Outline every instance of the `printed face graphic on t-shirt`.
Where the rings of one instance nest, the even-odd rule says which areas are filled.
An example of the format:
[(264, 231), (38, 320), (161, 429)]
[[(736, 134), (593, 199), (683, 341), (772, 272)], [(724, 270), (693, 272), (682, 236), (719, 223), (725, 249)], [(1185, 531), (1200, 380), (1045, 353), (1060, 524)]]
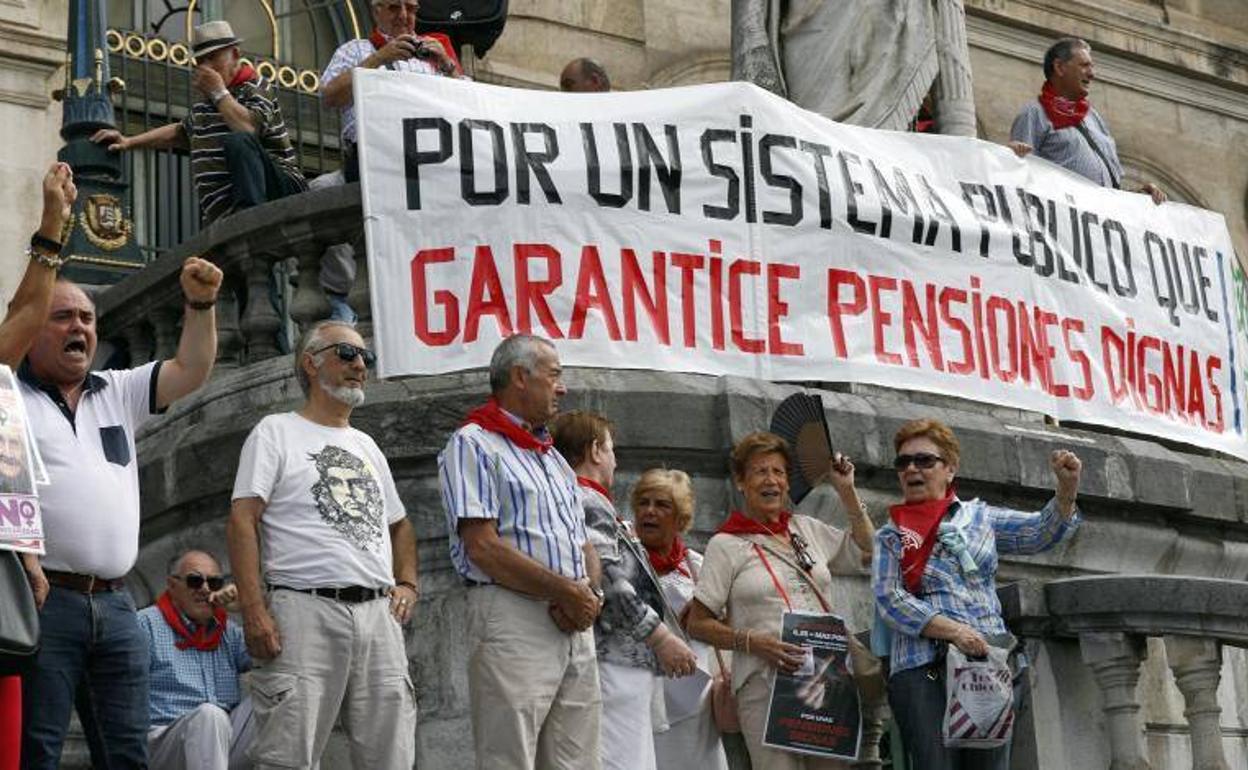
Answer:
[(384, 510), (380, 488), (372, 469), (364, 460), (339, 447), (328, 445), (319, 452), (308, 456), (315, 463), (319, 478), (311, 490), (322, 519), (362, 550), (378, 551), (382, 541)]

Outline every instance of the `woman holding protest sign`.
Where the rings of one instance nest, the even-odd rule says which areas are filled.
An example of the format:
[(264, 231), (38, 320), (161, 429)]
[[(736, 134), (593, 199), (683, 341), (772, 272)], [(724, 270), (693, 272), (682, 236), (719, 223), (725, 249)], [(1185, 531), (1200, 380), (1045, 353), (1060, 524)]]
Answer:
[[(629, 498), (636, 532), (656, 573), (668, 604), (675, 613), (682, 614), (695, 590), (695, 584), (703, 563), (702, 555), (686, 546), (681, 536), (693, 525), (694, 493), (690, 477), (681, 470), (656, 469), (645, 470), (634, 486)], [(711, 698), (711, 685), (708, 681), (695, 709), (683, 714), (668, 710), (668, 730), (654, 734), (657, 770), (727, 770), (727, 762), (719, 731), (713, 718)], [(666, 685), (672, 696), (667, 700), (673, 704), (679, 700), (678, 690), (689, 686), (680, 680), (669, 680)]]
[[(891, 639), (884, 644), (892, 656), (888, 698), (912, 766), (932, 770), (1005, 770), (1009, 765), (1009, 738), (999, 748), (947, 748), (943, 725), (946, 710), (945, 653), (951, 643), (968, 658), (997, 657), (1003, 667), (1016, 642), (1006, 629), (995, 589), (998, 553), (1038, 553), (1069, 537), (1080, 523), (1075, 501), (1081, 474), (1081, 461), (1071, 451), (1054, 450), (1049, 460), (1056, 482), (1056, 495), (1037, 513), (1026, 513), (987, 504), (977, 499), (963, 502), (954, 493), (954, 480), (959, 469), (960, 446), (950, 427), (936, 420), (922, 418), (903, 425), (894, 438), (895, 463), (904, 502), (890, 509), (890, 520), (877, 534), (872, 580), (879, 616), (873, 642), (884, 641), (878, 631), (891, 628)], [(1012, 725), (1012, 711), (1002, 714)]]
[[(805, 647), (781, 641), (785, 616), (832, 618), (835, 610), (825, 598), (832, 586), (832, 575), (861, 573), (871, 554), (874, 529), (854, 488), (854, 465), (839, 452), (832, 460), (829, 476), (850, 518), (852, 533), (846, 533), (816, 519), (789, 512), (789, 446), (782, 437), (760, 431), (746, 436), (735, 445), (731, 457), (733, 479), (744, 500), (743, 509), (732, 513), (709, 542), (686, 622), (692, 636), (721, 649), (733, 649), (733, 686), (744, 736), (754, 770), (826, 770), (848, 767), (847, 763), (831, 756), (853, 756), (856, 747), (828, 752), (822, 757), (774, 748), (767, 731), (773, 684), (779, 673), (791, 678), (812, 665)], [(852, 647), (855, 679), (869, 674), (866, 652), (860, 646)], [(849, 643), (841, 622), (841, 645)]]

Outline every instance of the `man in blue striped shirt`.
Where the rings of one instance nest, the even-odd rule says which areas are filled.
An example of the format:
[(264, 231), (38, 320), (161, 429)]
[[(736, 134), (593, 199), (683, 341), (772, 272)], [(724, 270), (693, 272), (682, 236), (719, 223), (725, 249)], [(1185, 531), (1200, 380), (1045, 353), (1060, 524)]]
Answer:
[(477, 767), (486, 770), (578, 770), (599, 768), (599, 726), (601, 703), (592, 624), (601, 607), (598, 561), (586, 535), (579, 490), (573, 470), (553, 447), (545, 425), (557, 415), (559, 398), (566, 393), (557, 352), (549, 341), (525, 334), (506, 338), (495, 350), (490, 365), (491, 399), (473, 411), (439, 456), (439, 479), (447, 520), (452, 562), (468, 587), (468, 676)]

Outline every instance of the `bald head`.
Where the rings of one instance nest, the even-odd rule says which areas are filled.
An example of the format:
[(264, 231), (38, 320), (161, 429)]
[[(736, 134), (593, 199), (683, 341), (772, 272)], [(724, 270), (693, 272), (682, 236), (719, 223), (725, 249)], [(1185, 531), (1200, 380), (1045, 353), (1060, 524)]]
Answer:
[(606, 92), (611, 90), (610, 80), (604, 68), (597, 62), (589, 58), (579, 58), (573, 60), (566, 65), (560, 77), (560, 90), (566, 92)]

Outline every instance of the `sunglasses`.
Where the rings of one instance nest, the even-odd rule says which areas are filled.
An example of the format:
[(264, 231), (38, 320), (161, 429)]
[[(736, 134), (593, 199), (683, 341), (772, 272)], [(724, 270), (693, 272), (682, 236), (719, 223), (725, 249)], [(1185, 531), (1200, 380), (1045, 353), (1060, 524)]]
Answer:
[(210, 591), (219, 591), (225, 586), (225, 579), (222, 575), (206, 576), (193, 572), (184, 576), (176, 575), (171, 576), (175, 579), (185, 583), (188, 588), (192, 590), (198, 590), (203, 587), (206, 583)]
[(898, 471), (903, 471), (911, 465), (920, 470), (927, 470), (932, 468), (938, 463), (944, 462), (944, 459), (938, 455), (927, 453), (917, 453), (913, 454), (901, 454), (896, 456), (893, 463), (893, 467)]
[(802, 536), (795, 531), (790, 530), (790, 540), (798, 565), (805, 572), (810, 573), (813, 569), (815, 565), (815, 561), (810, 553), (808, 544)]
[(353, 362), (357, 356), (361, 357), (366, 367), (370, 368), (374, 366), (376, 359), (375, 353), (368, 349), (343, 342), (338, 342), (310, 352), (314, 355), (333, 349), (340, 360), (347, 363)]

